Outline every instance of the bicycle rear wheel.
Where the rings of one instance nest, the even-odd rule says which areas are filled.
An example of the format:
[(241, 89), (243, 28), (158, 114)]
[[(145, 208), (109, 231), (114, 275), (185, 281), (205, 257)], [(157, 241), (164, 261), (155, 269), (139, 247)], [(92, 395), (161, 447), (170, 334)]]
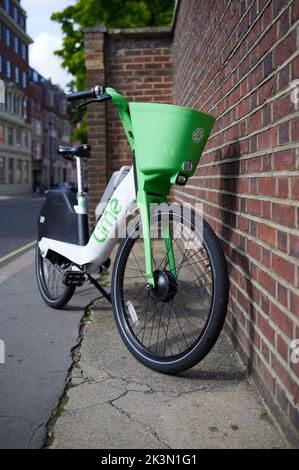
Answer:
[(44, 259), (42, 256), (37, 242), (36, 249), (36, 256), (35, 261), (37, 282), (40, 293), (45, 303), (51, 307), (56, 309), (60, 309), (68, 303), (75, 291), (75, 287), (71, 286), (65, 286), (63, 279), (64, 272), (70, 267), (71, 262), (56, 253), (52, 253)]
[[(229, 287), (227, 265), (219, 240), (207, 222), (203, 221), (201, 231), (194, 212), (188, 217), (179, 209), (171, 213), (155, 214), (151, 215), (151, 228), (155, 235), (152, 239), (154, 276), (160, 287), (156, 289), (148, 289), (145, 271), (143, 240), (130, 234), (122, 241), (117, 254), (112, 277), (112, 302), (115, 320), (123, 341), (134, 356), (145, 365), (157, 371), (171, 374), (182, 371), (194, 366), (206, 356), (215, 343), (222, 329), (227, 309)], [(164, 216), (169, 217), (173, 248), (176, 265), (176, 276), (170, 270), (162, 232), (161, 222)]]

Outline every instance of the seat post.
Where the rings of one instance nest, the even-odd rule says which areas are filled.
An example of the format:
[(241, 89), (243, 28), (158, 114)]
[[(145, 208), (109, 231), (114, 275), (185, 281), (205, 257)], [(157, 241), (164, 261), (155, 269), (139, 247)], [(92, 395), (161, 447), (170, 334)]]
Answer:
[(75, 157), (76, 161), (77, 177), (77, 185), (78, 189), (77, 196), (77, 206), (75, 206), (75, 209), (78, 214), (87, 214), (87, 208), (86, 199), (85, 195), (83, 191), (82, 181), (81, 164), (81, 158), (79, 157)]
[(75, 157), (76, 159), (76, 164), (77, 176), (77, 180), (78, 194), (81, 195), (83, 191), (82, 188), (82, 182), (81, 165), (81, 159), (79, 157)]

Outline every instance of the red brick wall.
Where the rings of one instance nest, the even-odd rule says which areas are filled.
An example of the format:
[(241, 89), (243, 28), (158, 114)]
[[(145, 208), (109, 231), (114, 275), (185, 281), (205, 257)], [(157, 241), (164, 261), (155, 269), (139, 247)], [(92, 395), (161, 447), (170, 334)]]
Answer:
[[(92, 148), (90, 159), (88, 161), (88, 181), (90, 189), (89, 192), (89, 217), (90, 229), (92, 229), (95, 219), (95, 209), (107, 185), (107, 150), (106, 127), (106, 108), (104, 104), (99, 105), (98, 103), (88, 106), (87, 116), (88, 126), (88, 142)], [(84, 36), (85, 60), (85, 64), (87, 72), (87, 81), (88, 89), (97, 85), (103, 85), (105, 81), (104, 54), (104, 37), (105, 29), (100, 26), (92, 28), (86, 28)]]
[[(150, 32), (149, 38), (147, 30), (136, 32), (128, 30), (121, 32), (111, 32), (106, 37), (105, 59), (106, 73), (106, 85), (114, 88), (127, 97), (128, 101), (137, 101), (172, 102), (172, 65), (171, 61), (172, 43), (170, 32)], [(126, 164), (132, 165), (132, 155), (114, 106), (108, 103), (107, 124), (107, 149), (109, 174)]]
[(181, 0), (177, 11), (173, 46), (174, 92), (175, 101), (179, 104), (200, 109), (217, 117), (217, 122), (197, 171), (186, 188), (177, 190), (176, 197), (181, 200), (204, 202), (205, 217), (215, 230), (222, 241), (229, 264), (231, 291), (227, 324), (236, 344), (241, 350), (263, 391), (277, 404), (285, 417), (289, 417), (294, 427), (299, 429), (299, 365), (291, 362), (290, 341), (299, 337), (299, 269), (298, 265), (299, 247), (298, 225), (299, 221), (298, 199), (299, 195), (299, 112), (290, 98), (289, 82), (299, 77), (299, 61), (297, 44), (299, 40), (299, 2), (283, 0), (202, 1), (194, 0)]

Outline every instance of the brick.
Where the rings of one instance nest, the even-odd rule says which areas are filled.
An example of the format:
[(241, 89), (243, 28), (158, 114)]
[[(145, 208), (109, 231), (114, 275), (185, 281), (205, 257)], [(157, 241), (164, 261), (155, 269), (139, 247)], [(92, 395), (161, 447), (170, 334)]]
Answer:
[(293, 382), (289, 372), (289, 368), (288, 366), (282, 359), (280, 360), (275, 356), (271, 353), (271, 360), (272, 366), (274, 373), (278, 376), (289, 392), (292, 392), (292, 386)]
[(263, 109), (262, 113), (263, 119), (262, 119), (264, 127), (269, 125), (272, 121), (272, 105), (270, 104), (266, 104)]
[(285, 226), (290, 227), (294, 227), (295, 223), (295, 208), (292, 206), (284, 205), (276, 203), (273, 203), (272, 214), (273, 212), (273, 220), (278, 223)]
[(299, 259), (299, 236), (298, 236), (291, 234), (290, 235), (289, 249), (289, 253), (292, 257), (293, 256), (298, 259)]
[(285, 253), (289, 252), (288, 251), (288, 234), (282, 231), (278, 230), (277, 233), (277, 246), (279, 250)]
[(272, 1), (273, 5), (273, 18), (277, 17), (277, 16), (282, 9), (286, 6), (288, 2), (285, 0), (274, 0)]
[[(289, 410), (289, 414), (291, 422), (295, 429), (299, 429), (299, 413), (298, 406), (294, 407), (296, 406), (290, 406)], [(293, 396), (297, 395), (296, 390), (297, 392), (297, 389), (293, 390)], [(297, 397), (296, 403), (297, 406), (298, 401), (298, 399)]]
[(277, 284), (277, 295), (278, 301), (286, 307), (288, 307), (288, 296), (289, 290), (283, 285), (279, 282)]
[(274, 196), (275, 192), (275, 181), (273, 177), (262, 177), (258, 179), (258, 194), (266, 196)]
[(285, 88), (289, 85), (290, 79), (290, 65), (288, 64), (279, 72), (278, 83), (278, 89), (280, 90)]
[(293, 332), (293, 324), (292, 320), (290, 320), (289, 316), (288, 318), (282, 310), (278, 308), (275, 304), (271, 303), (270, 308), (270, 317), (274, 322), (285, 334), (291, 338), (292, 338)]
[(284, 389), (277, 383), (276, 386), (276, 393), (277, 401), (280, 407), (285, 414), (288, 414), (288, 406), (289, 402)]
[(261, 216), (262, 210), (262, 208), (261, 201), (253, 199), (248, 199), (247, 202), (247, 212), (250, 214), (257, 216)]
[(284, 199), (288, 198), (289, 196), (289, 178), (288, 176), (285, 176), (277, 178), (277, 197)]
[(268, 291), (272, 296), (276, 296), (275, 295), (276, 282), (266, 271), (259, 269), (258, 274), (258, 280), (262, 287)]
[(247, 250), (249, 255), (259, 261), (261, 260), (261, 247), (259, 244), (252, 240), (248, 240), (247, 246)]
[(267, 225), (268, 224), (259, 224), (258, 233), (259, 238), (263, 241), (269, 245), (273, 247), (276, 247), (276, 229)]
[(274, 102), (273, 109), (273, 115), (274, 121), (281, 119), (286, 116), (294, 110), (294, 105), (291, 100), (288, 92), (287, 94), (278, 99)]
[(297, 79), (299, 78), (299, 56), (297, 56), (292, 60), (291, 67), (291, 78), (292, 80)]
[(275, 95), (276, 89), (276, 79), (275, 77), (271, 77), (271, 78), (261, 85), (259, 89), (259, 101), (261, 104), (269, 98), (274, 95)]
[(259, 327), (264, 336), (265, 336), (270, 343), (274, 344), (274, 337), (275, 337), (273, 328), (272, 327), (269, 322), (268, 318), (264, 318), (264, 317), (260, 315), (259, 320)]
[(262, 127), (262, 112), (259, 110), (258, 110), (250, 116), (249, 120), (249, 124), (248, 129), (249, 133), (251, 133), (258, 129)]
[(287, 362), (288, 360), (289, 353), (288, 349), (288, 345), (283, 338), (279, 335), (277, 335), (277, 349), (282, 358)]
[(294, 264), (291, 263), (284, 258), (273, 253), (272, 258), (272, 268), (277, 274), (290, 283), (294, 283)]
[(283, 122), (283, 123), (279, 125), (279, 145), (287, 144), (288, 143), (290, 139), (289, 134), (289, 122)]
[(299, 177), (297, 176), (290, 178), (291, 194), (291, 198), (295, 200), (299, 201)]
[(290, 291), (290, 310), (293, 314), (299, 318), (299, 296), (294, 293), (295, 292)]
[(271, 253), (268, 249), (263, 247), (262, 250), (262, 263), (266, 268), (270, 268), (271, 264)]
[(268, 51), (275, 42), (277, 33), (276, 32), (276, 25), (273, 25), (267, 32), (264, 36), (260, 42), (258, 46), (258, 55), (261, 57)]
[(291, 120), (291, 140), (297, 142), (299, 139), (299, 118), (298, 118)]
[(274, 50), (274, 64), (276, 68), (283, 63), (295, 52), (296, 52), (296, 31), (292, 31)]
[(262, 382), (264, 382), (269, 391), (273, 394), (275, 393), (275, 389), (276, 381), (269, 369), (261, 362), (259, 366), (259, 372)]
[(295, 155), (294, 150), (286, 150), (284, 151), (276, 152), (273, 157), (273, 160), (274, 170), (279, 171), (283, 171), (294, 170), (295, 168), (295, 163), (296, 159)]

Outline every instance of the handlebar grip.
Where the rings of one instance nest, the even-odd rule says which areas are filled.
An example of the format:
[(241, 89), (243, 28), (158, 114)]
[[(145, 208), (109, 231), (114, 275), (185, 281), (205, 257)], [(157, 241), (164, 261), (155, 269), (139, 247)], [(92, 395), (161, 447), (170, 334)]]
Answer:
[(100, 98), (103, 93), (105, 92), (105, 88), (99, 85), (96, 85), (96, 86), (89, 90), (82, 91), (73, 93), (68, 95), (67, 96), (68, 101), (73, 101), (85, 99), (94, 98)]
[(95, 88), (91, 88), (93, 89), (77, 92), (67, 95), (67, 98), (69, 102), (74, 101), (91, 98), (95, 98), (96, 97)]

